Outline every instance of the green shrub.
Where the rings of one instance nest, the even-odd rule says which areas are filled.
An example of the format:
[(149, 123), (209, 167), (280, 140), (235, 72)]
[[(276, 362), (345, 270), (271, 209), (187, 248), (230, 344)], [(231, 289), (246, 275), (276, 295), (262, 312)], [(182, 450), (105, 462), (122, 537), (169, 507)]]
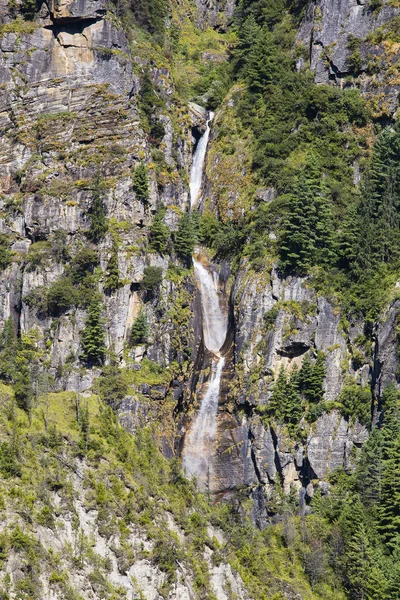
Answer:
[(94, 179), (93, 199), (89, 210), (90, 228), (88, 232), (88, 236), (91, 241), (97, 244), (105, 237), (108, 229), (108, 223), (106, 217), (106, 207), (103, 199), (104, 191), (104, 185), (98, 176)]
[(9, 248), (10, 242), (7, 236), (3, 234), (0, 234), (0, 271), (4, 271), (11, 263), (12, 259), (12, 254)]
[(147, 173), (147, 168), (142, 161), (135, 169), (133, 180), (133, 188), (135, 192), (137, 198), (143, 203), (147, 203), (149, 198), (149, 189)]
[(58, 316), (70, 308), (79, 304), (79, 293), (69, 277), (61, 277), (49, 286), (44, 292), (47, 302), (48, 313), (52, 316)]
[(267, 331), (273, 329), (277, 318), (279, 313), (279, 309), (275, 306), (273, 308), (268, 311), (264, 314), (264, 320), (266, 327)]
[(18, 463), (15, 451), (9, 443), (5, 442), (1, 442), (0, 447), (0, 471), (3, 477), (21, 477), (21, 468)]
[(111, 364), (103, 367), (100, 378), (96, 381), (96, 386), (102, 399), (108, 404), (114, 408), (117, 408), (120, 402), (128, 393), (128, 385), (123, 373), (117, 364), (111, 361)]
[(85, 246), (79, 250), (71, 260), (67, 271), (71, 278), (74, 284), (80, 284), (84, 281), (88, 274), (92, 274), (95, 268), (99, 263), (99, 258), (97, 253), (95, 250)]
[(162, 268), (160, 267), (149, 266), (144, 268), (143, 278), (141, 282), (141, 288), (147, 292), (153, 292), (159, 287), (162, 282), (163, 273), (162, 272)]
[(102, 306), (99, 298), (96, 294), (92, 299), (88, 309), (88, 315), (86, 320), (84, 329), (81, 334), (82, 359), (90, 366), (103, 364), (106, 350), (105, 345), (104, 321), (101, 316)]
[(190, 215), (187, 213), (179, 220), (178, 228), (174, 235), (174, 248), (179, 258), (186, 264), (190, 264), (191, 262), (194, 249), (197, 239), (196, 233), (193, 221)]
[(167, 249), (171, 234), (168, 226), (164, 224), (163, 219), (165, 215), (165, 209), (163, 208), (158, 210), (154, 216), (152, 224), (150, 230), (150, 249), (160, 253), (164, 253)]
[(130, 336), (130, 343), (133, 347), (142, 345), (146, 343), (147, 341), (149, 331), (146, 313), (143, 311), (141, 311), (132, 326)]
[(349, 383), (345, 385), (339, 398), (339, 402), (342, 404), (342, 414), (348, 418), (357, 419), (364, 425), (369, 426), (371, 422), (372, 398), (370, 390), (354, 382), (355, 383)]

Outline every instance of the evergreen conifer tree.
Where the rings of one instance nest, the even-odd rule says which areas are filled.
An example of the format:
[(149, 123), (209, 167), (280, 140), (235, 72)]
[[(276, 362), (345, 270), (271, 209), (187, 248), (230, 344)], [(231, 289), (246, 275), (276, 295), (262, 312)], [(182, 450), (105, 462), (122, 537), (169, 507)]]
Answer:
[(113, 242), (110, 259), (107, 266), (107, 271), (105, 281), (105, 289), (110, 292), (116, 291), (121, 285), (119, 277), (118, 252), (118, 243), (116, 238), (114, 236)]
[(163, 220), (165, 213), (165, 209), (160, 209), (162, 210), (158, 210), (154, 217), (150, 230), (150, 248), (161, 254), (162, 254), (166, 251), (170, 237), (170, 231), (167, 225), (164, 224)]
[(96, 243), (100, 242), (104, 237), (108, 229), (108, 225), (106, 217), (106, 208), (103, 199), (103, 185), (99, 177), (97, 176), (94, 181), (93, 201), (92, 202), (89, 213), (90, 217), (90, 228), (88, 234), (89, 239), (93, 242)]
[(286, 400), (287, 396), (287, 392), (288, 382), (286, 372), (282, 364), (279, 372), (278, 377), (274, 384), (273, 391), (270, 402), (268, 408), (268, 413), (278, 421), (282, 421), (284, 414), (284, 407)]
[(179, 222), (177, 230), (174, 237), (174, 244), (175, 250), (178, 256), (184, 263), (188, 265), (191, 263), (191, 259), (196, 241), (196, 234), (190, 215), (186, 212)]
[(102, 309), (99, 297), (94, 295), (88, 309), (88, 314), (84, 329), (81, 335), (82, 358), (89, 366), (102, 364), (105, 356), (105, 335), (103, 321), (101, 314), (101, 309)]
[(16, 363), (15, 363), (18, 347), (18, 342), (12, 317), (9, 317), (6, 321), (0, 335), (0, 375), (1, 379), (11, 382), (15, 379), (16, 373)]
[(133, 324), (131, 329), (130, 342), (132, 346), (137, 346), (145, 344), (147, 341), (149, 331), (147, 317), (145, 311), (141, 311)]
[(288, 210), (283, 219), (281, 231), (279, 248), (280, 256), (280, 269), (287, 273), (293, 272), (303, 275), (307, 273), (311, 267), (317, 264), (331, 264), (335, 253), (335, 249), (333, 223), (331, 210), (322, 177), (315, 160), (312, 156), (303, 168), (301, 175), (290, 196)]
[(133, 180), (133, 188), (135, 192), (137, 197), (141, 202), (146, 203), (148, 202), (149, 194), (149, 189), (147, 173), (147, 169), (143, 162), (140, 162), (138, 166), (135, 169)]

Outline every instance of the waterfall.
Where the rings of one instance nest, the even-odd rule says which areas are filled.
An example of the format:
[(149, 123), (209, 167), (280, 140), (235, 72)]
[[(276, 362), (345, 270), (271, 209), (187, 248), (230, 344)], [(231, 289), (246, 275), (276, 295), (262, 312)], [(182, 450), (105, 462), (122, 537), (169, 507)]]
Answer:
[[(194, 270), (200, 291), (202, 308), (203, 337), (205, 346), (213, 355), (211, 362), (211, 370), (199, 411), (195, 419), (190, 432), (186, 437), (183, 455), (183, 470), (190, 477), (195, 476), (198, 484), (201, 489), (209, 488), (210, 466), (217, 429), (217, 413), (221, 382), (225, 359), (220, 353), (226, 338), (228, 323), (227, 315), (221, 307), (218, 289), (218, 277), (216, 273), (212, 273), (200, 262), (193, 257)], [(202, 185), (203, 171), (210, 131), (210, 123), (215, 115), (210, 111), (206, 127), (206, 131), (200, 139), (194, 154), (190, 180), (190, 206), (194, 207), (198, 200)]]
[(198, 142), (196, 150), (194, 154), (190, 178), (190, 206), (193, 207), (196, 203), (198, 199), (202, 184), (204, 162), (210, 133), (210, 124), (215, 113), (210, 112), (207, 122), (205, 132)]
[(205, 345), (213, 354), (218, 354), (226, 338), (227, 326), (227, 317), (221, 309), (218, 292), (218, 277), (216, 273), (212, 274), (198, 261), (193, 259), (195, 275), (200, 287), (202, 304), (203, 326), (203, 332)]
[(211, 373), (207, 390), (201, 403), (201, 406), (186, 444), (183, 459), (183, 469), (188, 477), (196, 477), (199, 487), (204, 489), (208, 487), (209, 471), (209, 464), (213, 451), (213, 444), (215, 440), (216, 432), (216, 418), (218, 407), (218, 403), (221, 380), (225, 359), (219, 356), (218, 360), (213, 360), (211, 366)]
[(209, 479), (210, 459), (213, 453), (213, 446), (216, 434), (216, 420), (220, 388), (225, 358), (220, 355), (220, 350), (226, 338), (228, 322), (227, 317), (221, 308), (218, 291), (218, 277), (213, 275), (197, 260), (193, 259), (195, 274), (200, 289), (202, 305), (203, 325), (203, 334), (205, 346), (213, 353), (210, 378), (198, 413), (185, 445), (183, 460), (183, 466), (185, 473), (189, 476), (195, 476), (200, 487), (204, 489), (208, 487)]

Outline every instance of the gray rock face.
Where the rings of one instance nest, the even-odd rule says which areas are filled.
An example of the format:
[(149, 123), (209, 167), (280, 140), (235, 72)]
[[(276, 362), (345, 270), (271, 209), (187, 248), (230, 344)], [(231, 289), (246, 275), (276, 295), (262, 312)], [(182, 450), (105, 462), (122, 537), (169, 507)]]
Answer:
[[(94, 377), (77, 378), (75, 370), (80, 352), (80, 334), (86, 322), (86, 311), (81, 307), (69, 310), (57, 318), (43, 315), (25, 299), (39, 287), (51, 284), (64, 274), (68, 265), (56, 258), (55, 236), (61, 232), (65, 237), (66, 251), (73, 257), (79, 247), (90, 245), (86, 233), (90, 225), (90, 209), (93, 198), (93, 182), (100, 175), (104, 183), (102, 197), (110, 227), (109, 232), (98, 246), (100, 264), (99, 291), (104, 292), (107, 269), (112, 253), (113, 238), (118, 235), (118, 263), (120, 288), (104, 296), (104, 312), (106, 343), (121, 359), (130, 328), (144, 303), (139, 287), (146, 266), (159, 266), (165, 275), (168, 265), (167, 259), (148, 252), (146, 246), (153, 215), (162, 202), (176, 218), (188, 202), (187, 176), (191, 162), (191, 129), (183, 113), (172, 124), (171, 115), (175, 109), (172, 98), (173, 82), (167, 69), (152, 68), (150, 73), (158, 92), (166, 102), (166, 113), (159, 116), (165, 132), (158, 155), (168, 166), (164, 170), (152, 161), (152, 145), (139, 123), (138, 94), (140, 90), (140, 69), (132, 67), (134, 60), (127, 37), (117, 20), (106, 14), (109, 5), (102, 0), (54, 0), (42, 6), (36, 20), (23, 29), (16, 26), (5, 5), (0, 19), (9, 24), (0, 36), (0, 82), (3, 88), (0, 99), (1, 153), (2, 167), (0, 175), (1, 208), (0, 230), (12, 237), (14, 251), (22, 258), (8, 269), (0, 283), (0, 323), (12, 315), (23, 333), (36, 328), (42, 346), (47, 350), (52, 370), (64, 365), (63, 386), (69, 389), (87, 389)], [(176, 294), (176, 285), (164, 278), (160, 295), (147, 303), (145, 308), (151, 329), (149, 355), (163, 366), (180, 358), (173, 319), (167, 318)], [(133, 171), (142, 159), (148, 168), (149, 198), (145, 204), (138, 198), (133, 186)], [(29, 267), (32, 253), (41, 243), (44, 247), (38, 266)], [(189, 326), (181, 338), (189, 346), (194, 343)], [(161, 303), (163, 294), (169, 299)], [(136, 353), (139, 361), (144, 355)]]
[(205, 28), (207, 26), (224, 30), (226, 28), (227, 24), (231, 22), (236, 4), (235, 0), (194, 0), (198, 10), (198, 24), (201, 28)]
[(368, 3), (355, 0), (318, 0), (309, 4), (306, 18), (299, 32), (298, 40), (306, 45), (311, 40), (311, 68), (316, 72), (316, 81), (321, 83), (330, 81), (330, 77), (342, 76), (351, 71), (346, 64), (349, 52), (347, 47), (349, 35), (362, 39), (366, 38), (368, 34), (400, 14), (400, 9), (391, 7), (389, 2), (385, 2), (381, 10), (374, 12), (369, 9)]
[(313, 478), (321, 479), (330, 471), (343, 467), (347, 470), (351, 470), (354, 466), (354, 456), (352, 453), (353, 445), (360, 446), (367, 441), (368, 434), (367, 430), (358, 424), (351, 426), (336, 410), (320, 417), (317, 422), (315, 428), (315, 432), (310, 433), (307, 443), (307, 455), (310, 467), (312, 470)]
[[(278, 477), (283, 483), (283, 487), (288, 494), (293, 487), (298, 491), (311, 480), (320, 478), (339, 467), (349, 470), (353, 468), (357, 450), (366, 440), (368, 434), (366, 428), (357, 423), (351, 424), (335, 410), (323, 414), (309, 429), (305, 446), (287, 438), (287, 433), (279, 426), (274, 429), (266, 425), (257, 413), (258, 407), (268, 404), (273, 384), (282, 365), (289, 372), (295, 364), (300, 367), (306, 353), (324, 352), (326, 374), (324, 386), (326, 401), (337, 401), (347, 377), (354, 377), (365, 384), (372, 383), (362, 363), (355, 371), (350, 358), (360, 329), (357, 323), (351, 326), (348, 338), (342, 329), (340, 310), (324, 297), (318, 297), (308, 285), (307, 279), (295, 278), (280, 279), (274, 271), (270, 274), (250, 274), (244, 263), (235, 281), (232, 292), (235, 316), (235, 355), (237, 376), (239, 380), (238, 402), (251, 407), (248, 424), (251, 447), (250, 456), (258, 482), (268, 497)], [(394, 305), (379, 334), (382, 344), (381, 354), (383, 362), (393, 371), (393, 321), (396, 317), (398, 308)], [(394, 376), (388, 374), (388, 380)]]
[[(349, 48), (349, 41), (351, 37), (356, 38), (360, 41), (360, 54), (362, 62), (360, 73), (355, 73), (358, 77), (357, 84), (365, 95), (376, 99), (381, 111), (386, 116), (392, 116), (396, 108), (399, 87), (394, 78), (386, 77), (385, 72), (388, 66), (393, 64), (393, 56), (385, 50), (384, 46), (375, 44), (368, 41), (368, 35), (388, 23), (400, 14), (400, 8), (394, 8), (389, 0), (383, 0), (383, 6), (378, 10), (372, 12), (368, 2), (353, 0), (319, 0), (309, 3), (306, 16), (298, 35), (298, 42), (311, 50), (310, 61), (311, 68), (315, 73), (315, 79), (317, 83), (326, 83), (333, 82), (343, 86), (345, 77), (354, 74), (348, 60), (352, 52)], [(384, 58), (380, 74), (374, 76), (369, 67), (369, 63), (375, 59), (379, 61)], [(301, 60), (298, 67), (302, 68)]]
[(399, 364), (397, 333), (398, 316), (400, 311), (400, 301), (396, 300), (388, 310), (382, 321), (377, 331), (376, 342), (374, 368), (374, 376), (375, 394), (379, 398), (389, 383), (397, 383)]

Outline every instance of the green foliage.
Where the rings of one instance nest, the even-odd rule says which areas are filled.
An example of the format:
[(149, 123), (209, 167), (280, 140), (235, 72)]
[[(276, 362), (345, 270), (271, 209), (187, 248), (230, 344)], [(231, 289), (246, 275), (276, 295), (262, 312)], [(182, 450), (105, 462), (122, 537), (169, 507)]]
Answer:
[(178, 228), (174, 235), (174, 247), (177, 254), (184, 264), (188, 265), (191, 264), (192, 256), (197, 239), (195, 226), (191, 217), (188, 213), (185, 213), (180, 220), (178, 224)]
[(289, 376), (282, 365), (277, 379), (274, 385), (273, 392), (268, 408), (268, 412), (279, 422), (285, 423), (288, 427), (290, 433), (294, 435), (298, 424), (302, 416), (302, 409), (301, 398), (299, 388), (299, 373), (295, 366)]
[(61, 277), (49, 286), (42, 298), (47, 302), (47, 312), (52, 316), (58, 316), (73, 306), (76, 306), (79, 302), (79, 292), (69, 277)]
[(279, 314), (279, 310), (275, 305), (273, 308), (268, 311), (264, 314), (264, 322), (266, 326), (266, 329), (269, 330), (273, 329), (277, 318)]
[(135, 20), (140, 26), (145, 28), (152, 34), (156, 34), (156, 39), (162, 41), (165, 28), (165, 21), (167, 14), (168, 5), (166, 0), (130, 0), (129, 5), (129, 10), (132, 11)]
[[(314, 422), (326, 410), (327, 406), (324, 400), (324, 392), (325, 366), (323, 353), (318, 353), (316, 360), (312, 361), (309, 353), (305, 356), (300, 371), (295, 365), (290, 373), (286, 372), (282, 365), (277, 379), (274, 384), (272, 396), (267, 409), (267, 414), (279, 422), (287, 425), (290, 434), (294, 436), (298, 434), (297, 427), (301, 419), (305, 417), (308, 422)], [(268, 316), (271, 312), (271, 320), (276, 318), (273, 308), (267, 315), (267, 325), (271, 326)]]
[(0, 234), (0, 271), (4, 271), (11, 263), (12, 259), (12, 254), (9, 248), (10, 242), (7, 236), (3, 234)]
[(139, 314), (132, 326), (130, 334), (130, 343), (132, 347), (141, 345), (146, 344), (148, 336), (149, 330), (147, 318), (146, 313), (142, 310)]
[(150, 267), (145, 267), (143, 274), (143, 278), (141, 282), (141, 288), (147, 292), (151, 294), (155, 292), (159, 287), (162, 282), (162, 278), (163, 276), (161, 267), (148, 266)]
[(99, 176), (94, 179), (93, 195), (93, 199), (89, 210), (90, 228), (88, 232), (88, 236), (91, 241), (97, 244), (105, 237), (108, 229), (108, 225), (106, 217), (106, 207), (103, 198), (105, 189), (104, 185)]
[(359, 48), (362, 40), (350, 34), (348, 38), (347, 48), (350, 53), (347, 58), (347, 68), (355, 74), (359, 73), (361, 71), (363, 64), (363, 59)]
[(168, 226), (164, 224), (163, 220), (165, 215), (165, 208), (160, 208), (154, 216), (150, 230), (150, 249), (162, 254), (167, 250), (168, 245), (171, 235), (171, 233)]
[(335, 262), (335, 242), (333, 234), (333, 216), (326, 195), (321, 177), (314, 160), (309, 160), (305, 165), (299, 178), (298, 182), (289, 198), (288, 211), (283, 220), (279, 247), (280, 257), (279, 268), (286, 273), (295, 272), (299, 274), (306, 274), (315, 264), (328, 265)]
[(305, 399), (310, 403), (316, 404), (322, 401), (324, 393), (323, 385), (325, 377), (325, 370), (324, 357), (323, 353), (319, 352), (315, 361), (312, 362), (309, 354), (307, 354), (302, 364), (299, 374), (299, 379), (300, 389)]
[(100, 300), (98, 296), (94, 295), (92, 300), (88, 308), (88, 315), (81, 336), (82, 359), (90, 366), (98, 365), (102, 364), (104, 359), (106, 350), (105, 345), (104, 321), (101, 316), (102, 308)]
[(97, 389), (102, 399), (109, 405), (116, 409), (121, 401), (128, 393), (128, 385), (123, 372), (115, 361), (111, 361), (110, 365), (107, 365), (103, 367), (100, 378), (97, 381)]
[(370, 390), (356, 383), (347, 383), (344, 387), (340, 396), (339, 401), (342, 406), (342, 413), (347, 417), (359, 420), (362, 424), (369, 426), (371, 422), (371, 409), (372, 399)]
[(21, 469), (17, 459), (16, 449), (12, 447), (13, 446), (6, 442), (1, 442), (0, 447), (0, 471), (3, 477), (7, 478), (10, 477), (21, 477)]
[(121, 282), (119, 278), (118, 252), (119, 248), (118, 245), (118, 241), (114, 235), (110, 259), (107, 266), (107, 270), (105, 280), (105, 287), (106, 291), (110, 292), (114, 292), (121, 287)]
[(99, 263), (99, 258), (97, 252), (93, 249), (86, 246), (80, 248), (69, 263), (67, 271), (71, 278), (73, 283), (78, 285), (86, 282), (92, 273), (93, 274), (95, 268)]
[(133, 179), (133, 188), (135, 192), (137, 197), (141, 202), (146, 203), (148, 202), (149, 194), (149, 189), (147, 173), (147, 169), (144, 163), (142, 161), (135, 169)]
[(22, 0), (22, 5), (21, 7), (22, 13), (25, 19), (29, 20), (33, 20), (36, 10), (36, 0)]

